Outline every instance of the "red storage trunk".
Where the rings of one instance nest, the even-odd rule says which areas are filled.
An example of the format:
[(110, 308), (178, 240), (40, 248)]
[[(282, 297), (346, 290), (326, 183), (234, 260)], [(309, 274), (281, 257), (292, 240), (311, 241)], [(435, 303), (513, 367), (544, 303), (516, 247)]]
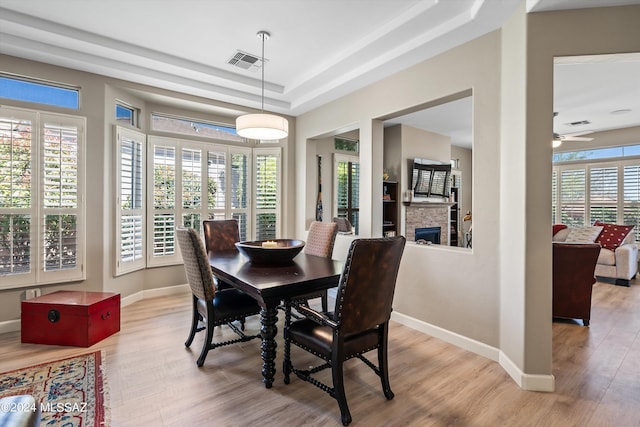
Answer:
[(28, 343), (62, 345), (88, 347), (115, 333), (120, 330), (120, 294), (97, 292), (67, 291), (58, 291), (22, 302), (21, 325), (21, 342)]

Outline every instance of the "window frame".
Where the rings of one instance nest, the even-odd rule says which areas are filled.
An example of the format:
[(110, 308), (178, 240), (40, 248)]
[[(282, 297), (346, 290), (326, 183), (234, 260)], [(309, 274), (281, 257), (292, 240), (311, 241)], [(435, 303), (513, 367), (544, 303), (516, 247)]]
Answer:
[[(281, 147), (273, 147), (267, 148), (257, 147), (253, 149), (253, 179), (249, 182), (253, 182), (253, 190), (251, 194), (253, 198), (253, 214), (252, 239), (258, 239), (260, 235), (258, 216), (271, 213), (275, 215), (275, 223), (274, 238), (280, 238), (282, 229), (281, 224), (281, 220), (282, 214), (281, 210), (282, 164)], [(275, 186), (276, 190), (275, 199), (275, 206), (272, 208), (262, 208), (258, 207), (258, 194), (257, 181), (259, 176), (257, 168), (258, 168), (258, 156), (274, 156), (276, 159), (276, 181)]]
[[(182, 260), (177, 245), (174, 240), (173, 253), (165, 255), (155, 255), (154, 250), (154, 230), (155, 225), (154, 218), (156, 214), (173, 215), (174, 232), (176, 227), (182, 226), (185, 213), (192, 213), (199, 216), (198, 224), (193, 228), (201, 230), (201, 220), (217, 218), (234, 218), (245, 213), (248, 220), (252, 211), (252, 196), (253, 186), (249, 184), (252, 180), (252, 149), (248, 147), (241, 147), (160, 136), (148, 135), (147, 140), (147, 159), (146, 164), (148, 177), (147, 184), (147, 225), (146, 229), (147, 255), (147, 267), (153, 267), (180, 264)], [(232, 177), (232, 159), (234, 155), (246, 156), (247, 164), (247, 206), (243, 208), (232, 208), (232, 179), (225, 179), (224, 189), (225, 195), (224, 208), (216, 207), (211, 208), (208, 204), (208, 164), (209, 152), (224, 153), (225, 157), (225, 176)], [(154, 172), (155, 146), (162, 147), (171, 147), (174, 151), (174, 191), (173, 208), (156, 209), (154, 202), (155, 176)], [(193, 209), (185, 209), (183, 201), (183, 155), (186, 150), (195, 150), (200, 151), (200, 205)], [(253, 227), (246, 227), (246, 241), (252, 238)]]
[[(582, 205), (584, 210), (584, 222), (575, 226), (586, 226), (599, 219), (592, 215), (592, 208), (591, 171), (596, 169), (609, 168), (615, 168), (617, 172), (617, 195), (615, 203), (607, 203), (606, 206), (616, 206), (616, 224), (635, 225), (636, 242), (640, 242), (640, 202), (640, 181), (637, 186), (637, 201), (625, 200), (625, 195), (629, 190), (625, 185), (625, 169), (630, 167), (639, 169), (636, 175), (640, 175), (640, 157), (633, 158), (615, 158), (608, 161), (590, 162), (580, 162), (576, 161), (554, 164), (552, 170), (556, 179), (555, 186), (552, 186), (552, 216), (553, 223), (562, 223), (562, 214), (563, 202), (561, 198), (562, 171), (569, 170), (584, 170), (585, 176), (584, 199), (583, 203), (574, 203), (575, 206)], [(636, 220), (631, 222), (625, 220), (625, 213), (634, 211), (639, 211)], [(601, 203), (597, 203), (596, 207), (604, 205)]]
[[(334, 153), (333, 156), (333, 202), (333, 217), (340, 217), (340, 211), (338, 198), (339, 194), (338, 166), (340, 162), (345, 162), (360, 165), (360, 159), (358, 155), (352, 155), (340, 153)], [(354, 232), (357, 236), (359, 225), (359, 220), (354, 220), (352, 215), (355, 211), (359, 216), (359, 199), (357, 208), (353, 208), (352, 197), (351, 192), (348, 192), (348, 207), (346, 212), (347, 218), (352, 224), (354, 228)]]
[[(146, 244), (145, 240), (147, 215), (146, 214), (146, 166), (146, 134), (116, 125), (114, 131), (116, 141), (114, 145), (114, 157), (116, 165), (116, 171), (114, 175), (114, 189), (116, 194), (115, 215), (115, 224), (114, 228), (115, 238), (115, 256), (114, 277), (146, 268)], [(133, 141), (140, 146), (140, 162), (141, 172), (140, 176), (141, 184), (140, 193), (141, 206), (137, 208), (133, 208), (127, 209), (122, 207), (121, 192), (123, 167), (121, 154), (123, 139), (127, 138)], [(141, 255), (138, 259), (128, 260), (123, 259), (122, 250), (122, 231), (123, 217), (129, 215), (137, 215), (141, 216), (141, 236), (140, 240), (141, 248)]]
[[(0, 117), (8, 117), (14, 120), (31, 120), (31, 158), (30, 163), (32, 172), (30, 202), (30, 207), (20, 209), (31, 217), (29, 237), (30, 247), (30, 272), (2, 275), (1, 289), (8, 289), (84, 280), (86, 279), (86, 210), (85, 206), (86, 192), (86, 117), (13, 107), (0, 106)], [(45, 137), (44, 127), (48, 125), (59, 129), (72, 128), (77, 130), (76, 145), (75, 207), (45, 207), (44, 167), (45, 157), (43, 152)], [(63, 268), (50, 271), (46, 269), (44, 253), (46, 245), (44, 241), (46, 233), (45, 226), (46, 218), (51, 215), (76, 215), (74, 244), (76, 245), (75, 256), (75, 266), (71, 268)], [(0, 214), (16, 215), (16, 208), (0, 208)]]

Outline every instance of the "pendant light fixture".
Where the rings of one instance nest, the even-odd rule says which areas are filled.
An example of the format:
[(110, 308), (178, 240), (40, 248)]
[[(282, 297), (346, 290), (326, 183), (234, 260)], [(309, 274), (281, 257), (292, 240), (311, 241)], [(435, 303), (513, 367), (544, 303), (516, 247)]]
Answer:
[(262, 74), (261, 113), (249, 114), (239, 116), (236, 120), (236, 130), (238, 135), (245, 138), (257, 140), (275, 140), (285, 138), (288, 134), (288, 123), (287, 119), (273, 114), (264, 113), (264, 70), (265, 66), (264, 55), (264, 47), (265, 41), (269, 39), (270, 35), (267, 31), (258, 31), (257, 36), (262, 39)]

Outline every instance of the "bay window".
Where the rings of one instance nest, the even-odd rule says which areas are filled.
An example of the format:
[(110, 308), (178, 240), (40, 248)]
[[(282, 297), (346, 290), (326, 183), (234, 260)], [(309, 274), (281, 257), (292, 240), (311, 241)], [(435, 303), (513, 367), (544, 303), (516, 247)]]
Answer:
[(153, 136), (149, 136), (147, 147), (149, 155), (147, 160), (149, 175), (147, 202), (148, 206), (147, 245), (148, 249), (147, 266), (169, 265), (181, 262), (176, 246), (175, 228), (183, 226), (200, 230), (202, 220), (231, 218), (238, 219), (241, 240), (277, 232), (279, 213), (277, 190), (279, 171), (279, 149), (263, 152), (255, 148), (256, 175), (258, 179), (256, 186), (256, 228), (248, 228), (249, 215), (252, 211), (251, 200), (249, 196), (251, 177), (250, 163), (252, 150), (248, 148)]

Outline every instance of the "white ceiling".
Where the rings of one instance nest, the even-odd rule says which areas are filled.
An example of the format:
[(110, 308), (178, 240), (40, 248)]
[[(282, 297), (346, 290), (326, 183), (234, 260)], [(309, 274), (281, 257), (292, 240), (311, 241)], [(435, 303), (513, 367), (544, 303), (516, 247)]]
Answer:
[[(272, 37), (265, 43), (265, 110), (296, 116), (451, 48), (498, 28), (519, 4), (519, 0), (183, 0), (119, 0), (99, 1), (77, 0), (0, 0), (0, 53), (100, 74), (235, 104), (241, 107), (261, 108), (261, 69), (243, 70), (226, 63), (239, 50), (261, 57), (261, 41), (255, 34), (261, 30), (269, 31)], [(526, 0), (529, 12), (585, 7), (640, 4), (640, 0)], [(574, 101), (563, 91), (556, 122), (590, 113), (572, 109), (589, 105), (592, 101), (585, 98), (585, 88), (602, 88), (601, 83), (591, 79), (580, 89), (582, 96)], [(452, 134), (463, 143), (466, 124), (454, 120), (450, 126), (431, 130)], [(630, 108), (622, 95), (606, 109)], [(572, 84), (572, 66), (567, 66), (563, 79)], [(463, 100), (448, 107), (470, 108)], [(227, 110), (222, 114), (237, 115), (241, 111)], [(439, 123), (443, 123), (441, 111), (435, 110)], [(426, 121), (414, 116), (414, 126)], [(631, 115), (640, 113), (639, 104)]]

